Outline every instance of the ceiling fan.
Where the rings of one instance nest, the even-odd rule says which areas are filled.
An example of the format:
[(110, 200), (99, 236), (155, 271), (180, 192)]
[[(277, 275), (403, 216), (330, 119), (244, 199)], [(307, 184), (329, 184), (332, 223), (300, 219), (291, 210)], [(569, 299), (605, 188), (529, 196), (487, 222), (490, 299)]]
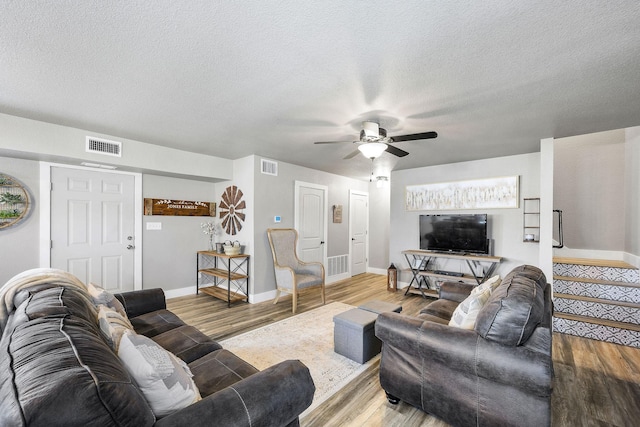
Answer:
[(359, 141), (328, 141), (316, 142), (313, 144), (325, 144), (349, 142), (358, 143), (358, 150), (355, 151), (344, 157), (344, 159), (351, 159), (361, 152), (364, 156), (373, 160), (378, 157), (385, 151), (399, 157), (403, 157), (409, 154), (409, 153), (390, 144), (398, 142), (429, 139), (437, 138), (437, 133), (433, 131), (413, 134), (395, 136), (391, 137), (387, 136), (387, 132), (384, 128), (380, 128), (378, 123), (370, 121), (363, 121)]

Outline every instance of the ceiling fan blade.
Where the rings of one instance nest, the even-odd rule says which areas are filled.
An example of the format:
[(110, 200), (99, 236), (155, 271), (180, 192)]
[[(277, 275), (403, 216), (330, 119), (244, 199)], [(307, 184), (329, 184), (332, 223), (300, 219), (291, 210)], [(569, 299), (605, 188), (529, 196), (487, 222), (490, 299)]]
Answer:
[(412, 134), (395, 136), (391, 137), (392, 142), (397, 142), (417, 140), (430, 139), (436, 138), (438, 135), (436, 132), (433, 131), (429, 132), (420, 133)]
[(321, 141), (319, 142), (314, 142), (314, 144), (328, 144), (339, 143), (354, 142), (352, 141)]
[(356, 150), (354, 151), (343, 158), (345, 160), (351, 159), (361, 153), (360, 152), (359, 150), (358, 150)]
[(403, 157), (409, 154), (408, 152), (400, 149), (396, 147), (389, 145), (387, 145), (387, 147), (386, 151), (389, 153), (399, 157)]

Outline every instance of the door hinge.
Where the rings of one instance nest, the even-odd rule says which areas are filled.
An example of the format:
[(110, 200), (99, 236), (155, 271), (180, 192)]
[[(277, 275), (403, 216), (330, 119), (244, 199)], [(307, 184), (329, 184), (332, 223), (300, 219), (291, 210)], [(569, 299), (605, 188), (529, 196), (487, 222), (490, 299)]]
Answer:
[(53, 247), (53, 243), (51, 239), (50, 241), (50, 249), (54, 248)]

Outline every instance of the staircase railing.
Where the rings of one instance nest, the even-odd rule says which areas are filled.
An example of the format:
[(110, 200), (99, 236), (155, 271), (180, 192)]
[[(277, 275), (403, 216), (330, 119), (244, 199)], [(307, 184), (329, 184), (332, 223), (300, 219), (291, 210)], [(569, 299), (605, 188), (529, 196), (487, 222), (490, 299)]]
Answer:
[(563, 248), (564, 244), (563, 243), (563, 231), (562, 214), (562, 210), (554, 209), (553, 212), (558, 214), (558, 240), (559, 244), (557, 245), (553, 245), (554, 248)]

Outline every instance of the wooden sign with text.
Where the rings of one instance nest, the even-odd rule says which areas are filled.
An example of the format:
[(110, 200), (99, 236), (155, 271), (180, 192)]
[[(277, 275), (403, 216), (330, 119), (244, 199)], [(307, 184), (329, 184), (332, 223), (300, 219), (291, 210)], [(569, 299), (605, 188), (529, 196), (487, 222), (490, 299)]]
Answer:
[(216, 216), (216, 203), (212, 202), (189, 201), (181, 200), (158, 199), (144, 198), (144, 215), (186, 216)]

